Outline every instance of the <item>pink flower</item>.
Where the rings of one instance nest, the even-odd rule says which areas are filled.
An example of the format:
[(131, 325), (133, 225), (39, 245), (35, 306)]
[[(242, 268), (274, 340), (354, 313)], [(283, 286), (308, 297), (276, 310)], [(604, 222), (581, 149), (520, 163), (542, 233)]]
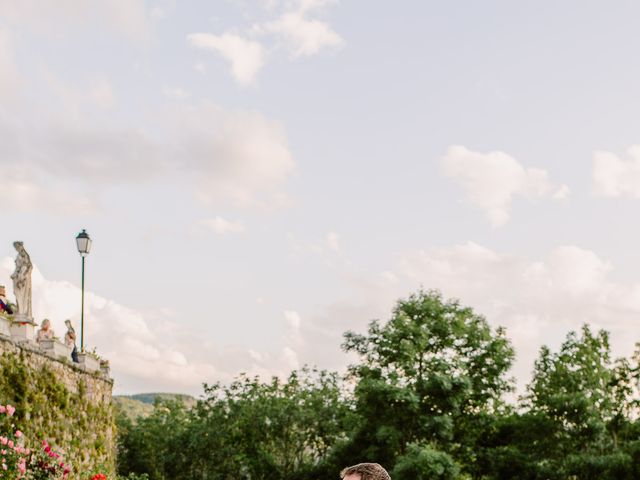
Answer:
[(5, 413), (6, 411), (6, 407), (4, 405), (0, 405), (0, 413)]
[(16, 430), (15, 435), (16, 438), (20, 438), (23, 434), (20, 430)]
[(8, 467), (7, 466), (4, 462), (2, 465), (3, 470), (7, 470)]
[(8, 441), (9, 440), (5, 437), (0, 437), (0, 443), (2, 443), (2, 445), (7, 445)]
[(9, 448), (14, 448), (14, 442), (11, 440), (9, 440), (7, 444)]
[(8, 415), (9, 416), (13, 416), (15, 412), (16, 408), (10, 405), (7, 405), (6, 407), (6, 411)]

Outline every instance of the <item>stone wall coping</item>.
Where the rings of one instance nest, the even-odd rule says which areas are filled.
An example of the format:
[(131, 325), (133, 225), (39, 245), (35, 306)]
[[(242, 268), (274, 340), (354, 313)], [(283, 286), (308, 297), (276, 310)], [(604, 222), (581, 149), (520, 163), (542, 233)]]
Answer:
[(65, 361), (54, 357), (48, 354), (39, 347), (36, 343), (24, 342), (19, 343), (11, 340), (12, 339), (0, 336), (0, 343), (7, 344), (17, 349), (43, 357), (48, 361), (56, 362), (77, 372), (105, 382), (113, 386), (114, 382), (112, 378), (107, 377), (100, 373), (100, 370), (94, 371), (89, 371), (69, 359), (69, 361)]

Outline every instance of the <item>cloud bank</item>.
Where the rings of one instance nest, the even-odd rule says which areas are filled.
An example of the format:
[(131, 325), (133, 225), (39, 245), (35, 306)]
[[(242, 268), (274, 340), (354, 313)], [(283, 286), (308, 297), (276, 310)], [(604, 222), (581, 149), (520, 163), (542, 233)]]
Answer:
[(640, 145), (632, 145), (626, 151), (628, 159), (623, 159), (611, 152), (603, 151), (598, 151), (594, 153), (592, 171), (593, 190), (596, 195), (607, 197), (619, 197), (640, 198)]
[[(174, 314), (170, 309), (161, 306), (151, 311), (138, 311), (89, 291), (85, 291), (85, 346), (90, 350), (95, 347), (98, 354), (110, 361), (116, 393), (135, 393), (145, 391), (178, 391), (196, 394), (202, 393), (202, 383), (219, 381), (228, 382), (236, 375), (241, 372), (268, 377), (272, 375), (286, 376), (291, 369), (299, 366), (297, 354), (290, 345), (286, 344), (274, 352), (252, 350), (245, 346), (217, 345), (203, 336), (202, 332), (189, 330), (186, 326), (168, 320)], [(45, 318), (49, 318), (57, 337), (63, 338), (65, 330), (64, 320), (70, 318), (79, 336), (80, 330), (80, 288), (67, 281), (46, 279), (35, 266), (32, 277), (33, 289), (33, 313), (38, 324)], [(0, 284), (7, 286), (8, 297), (13, 298), (10, 275), (14, 268), (13, 258), (7, 257), (0, 262)], [(295, 340), (299, 326), (291, 312), (283, 312), (283, 317), (288, 327), (286, 337)]]
[(232, 76), (242, 87), (255, 84), (259, 73), (266, 64), (269, 56), (274, 55), (281, 49), (289, 53), (290, 59), (295, 60), (301, 57), (310, 57), (326, 50), (334, 50), (343, 46), (345, 42), (339, 34), (326, 22), (318, 18), (327, 7), (338, 2), (330, 0), (297, 0), (292, 2), (271, 2), (263, 6), (269, 13), (278, 12), (275, 18), (255, 23), (243, 31), (235, 28), (220, 34), (198, 32), (187, 35), (187, 42), (193, 47), (215, 52), (229, 63)]
[(555, 186), (549, 179), (549, 175), (546, 170), (535, 168), (525, 168), (519, 162), (509, 155), (503, 152), (497, 151), (486, 153), (474, 152), (462, 146), (450, 146), (442, 160), (442, 168), (445, 175), (453, 180), (463, 189), (470, 204), (483, 212), (490, 223), (495, 227), (503, 225), (509, 220), (511, 204), (514, 198), (521, 197), (530, 200), (542, 198), (563, 199), (569, 195), (569, 189), (567, 185)]

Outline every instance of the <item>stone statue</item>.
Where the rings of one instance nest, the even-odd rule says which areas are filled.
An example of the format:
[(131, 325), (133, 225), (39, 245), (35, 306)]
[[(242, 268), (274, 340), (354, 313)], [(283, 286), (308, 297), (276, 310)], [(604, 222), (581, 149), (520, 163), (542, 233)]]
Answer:
[(37, 342), (41, 342), (45, 340), (54, 340), (54, 332), (51, 327), (51, 323), (49, 319), (44, 319), (42, 323), (40, 328), (37, 333), (36, 340)]
[(32, 294), (31, 275), (33, 267), (30, 258), (21, 241), (17, 241), (12, 244), (18, 253), (15, 262), (15, 270), (11, 277), (13, 281), (14, 289), (14, 294), (16, 298), (17, 312), (17, 316), (31, 320), (32, 316)]

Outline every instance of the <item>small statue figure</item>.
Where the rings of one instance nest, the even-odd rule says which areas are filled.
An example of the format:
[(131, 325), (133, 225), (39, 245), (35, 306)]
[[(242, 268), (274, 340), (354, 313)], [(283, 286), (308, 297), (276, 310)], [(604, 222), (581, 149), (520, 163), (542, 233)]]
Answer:
[(21, 241), (17, 241), (12, 244), (18, 253), (15, 262), (15, 271), (11, 276), (14, 286), (14, 294), (16, 298), (17, 312), (18, 316), (24, 317), (30, 321), (32, 317), (32, 292), (31, 275), (33, 267), (30, 258)]
[(54, 332), (51, 327), (51, 323), (49, 319), (44, 319), (42, 323), (40, 328), (37, 333), (36, 340), (39, 343), (45, 340), (53, 340), (54, 336)]
[(5, 286), (0, 285), (0, 313), (7, 313), (5, 314), (11, 315), (14, 313), (9, 302), (6, 297), (6, 293)]
[(76, 334), (74, 329), (71, 324), (71, 321), (68, 319), (64, 321), (67, 327), (67, 331), (64, 338), (65, 345), (70, 348), (72, 348), (71, 359), (72, 357), (73, 362), (78, 363), (78, 357), (76, 345)]

